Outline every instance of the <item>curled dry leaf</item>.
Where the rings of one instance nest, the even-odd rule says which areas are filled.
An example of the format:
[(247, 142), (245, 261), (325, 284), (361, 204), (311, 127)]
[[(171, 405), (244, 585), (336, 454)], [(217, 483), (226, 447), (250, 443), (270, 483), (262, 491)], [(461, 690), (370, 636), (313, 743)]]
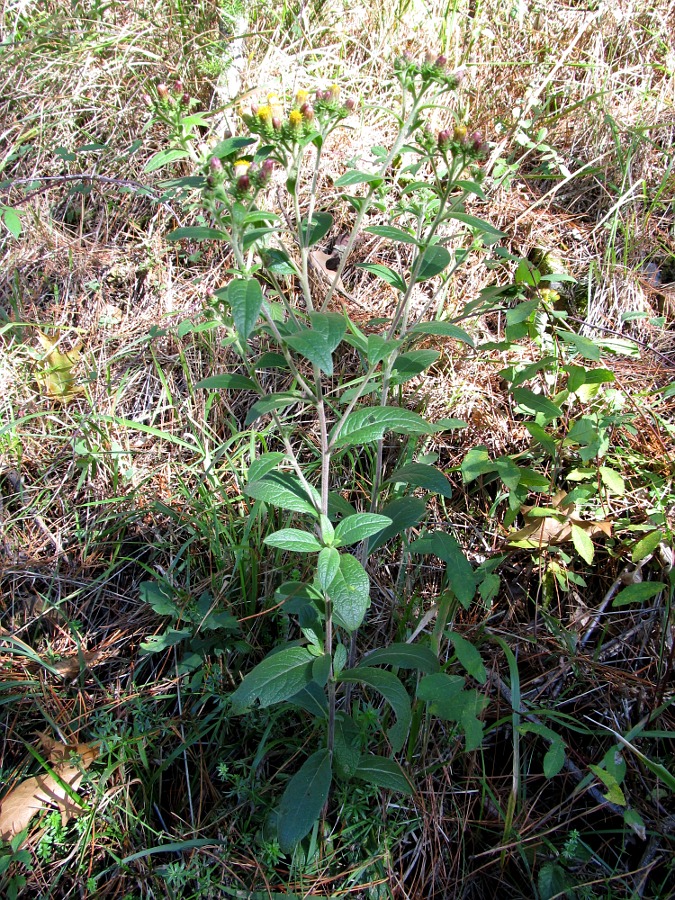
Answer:
[(551, 515), (533, 515), (533, 507), (523, 507), (526, 525), (521, 529), (508, 535), (508, 545), (529, 549), (537, 549), (574, 540), (573, 526), (579, 528), (590, 538), (599, 533), (611, 536), (612, 524), (609, 520), (597, 521), (582, 520), (575, 515), (576, 507), (565, 500), (567, 496), (562, 490), (556, 494), (552, 501), (550, 509)]
[(43, 370), (38, 378), (39, 384), (52, 399), (67, 403), (83, 391), (82, 386), (75, 384), (75, 378), (72, 371), (79, 359), (81, 347), (81, 343), (68, 352), (63, 353), (58, 348), (59, 339), (54, 339), (38, 331), (38, 340), (46, 352), (43, 364)]
[[(10, 790), (0, 801), (0, 839), (8, 841), (25, 829), (35, 814), (52, 804), (59, 809), (64, 826), (73, 817), (81, 814), (82, 809), (63, 784), (75, 792), (79, 786), (85, 771), (98, 755), (97, 747), (90, 744), (65, 745), (40, 733), (43, 751), (52, 764), (52, 771), (28, 778)], [(74, 756), (80, 756), (79, 765)]]

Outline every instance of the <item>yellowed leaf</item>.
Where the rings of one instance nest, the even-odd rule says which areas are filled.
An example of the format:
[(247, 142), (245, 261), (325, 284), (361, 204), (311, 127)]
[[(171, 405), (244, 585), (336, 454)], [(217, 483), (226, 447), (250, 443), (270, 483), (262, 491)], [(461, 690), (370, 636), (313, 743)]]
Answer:
[[(0, 839), (8, 841), (27, 827), (34, 815), (52, 804), (60, 811), (63, 824), (67, 824), (69, 819), (82, 813), (82, 809), (60, 782), (61, 780), (74, 791), (79, 787), (84, 771), (98, 755), (97, 746), (88, 744), (65, 745), (44, 734), (40, 734), (40, 738), (43, 750), (53, 764), (53, 773), (47, 772), (28, 778), (10, 790), (0, 801)], [(80, 756), (80, 765), (75, 765), (71, 760), (73, 754)]]
[[(561, 544), (572, 540), (572, 525), (579, 527), (590, 537), (600, 532), (611, 537), (612, 524), (609, 520), (597, 521), (582, 520), (570, 514), (558, 517), (546, 516), (542, 518), (524, 515), (527, 523), (522, 529), (509, 535), (508, 543), (513, 546), (517, 546), (527, 549), (543, 548), (548, 546)], [(557, 494), (553, 501), (554, 506), (573, 512), (575, 507), (567, 504), (561, 504), (561, 496)]]
[(79, 359), (81, 347), (81, 343), (68, 352), (62, 353), (58, 348), (59, 341), (48, 336), (38, 330), (38, 338), (43, 348), (46, 352), (43, 363), (43, 369), (38, 380), (41, 385), (50, 397), (60, 402), (67, 403), (83, 391), (83, 387), (75, 383), (75, 378), (72, 371)]

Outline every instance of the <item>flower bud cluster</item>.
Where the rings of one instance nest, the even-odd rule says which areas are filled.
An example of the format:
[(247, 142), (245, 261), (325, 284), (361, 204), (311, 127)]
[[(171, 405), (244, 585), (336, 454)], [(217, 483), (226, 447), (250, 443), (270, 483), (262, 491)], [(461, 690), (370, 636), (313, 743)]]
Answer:
[(163, 81), (158, 82), (155, 87), (156, 99), (147, 93), (142, 96), (148, 106), (158, 106), (164, 109), (176, 107), (182, 110), (187, 110), (194, 102), (189, 93), (185, 91), (183, 83), (180, 79), (175, 79), (170, 87)]
[(241, 158), (234, 161), (222, 160), (216, 156), (211, 156), (207, 162), (206, 194), (210, 195), (216, 199), (225, 200), (226, 193), (233, 195), (239, 199), (256, 194), (269, 183), (275, 163), (272, 159), (267, 158), (259, 165), (253, 164), (250, 159)]
[(267, 95), (267, 103), (259, 106), (253, 102), (246, 108), (240, 108), (240, 114), (251, 133), (259, 134), (271, 143), (293, 144), (311, 134), (319, 127), (327, 123), (338, 121), (351, 113), (356, 105), (352, 98), (340, 101), (340, 85), (334, 84), (330, 88), (317, 90), (313, 98), (307, 90), (299, 89), (296, 93), (287, 117), (283, 105), (275, 91)]
[(445, 88), (453, 90), (458, 87), (462, 79), (462, 73), (458, 71), (452, 72), (447, 69), (448, 60), (443, 54), (437, 55), (428, 52), (422, 62), (415, 61), (405, 54), (397, 58), (394, 63), (394, 70), (400, 81), (410, 88), (419, 77), (424, 85), (435, 83)]
[(439, 130), (436, 141), (438, 149), (444, 156), (450, 155), (454, 157), (461, 156), (468, 162), (478, 160), (484, 157), (488, 151), (488, 145), (483, 140), (482, 134), (478, 131), (469, 134), (465, 125), (456, 125), (452, 132), (448, 129)]

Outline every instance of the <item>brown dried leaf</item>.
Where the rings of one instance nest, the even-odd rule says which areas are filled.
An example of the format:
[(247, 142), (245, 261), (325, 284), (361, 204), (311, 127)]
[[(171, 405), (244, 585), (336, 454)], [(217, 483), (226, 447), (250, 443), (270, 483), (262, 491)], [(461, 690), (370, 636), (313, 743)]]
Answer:
[(554, 517), (535, 518), (518, 531), (509, 535), (508, 545), (515, 545), (528, 549), (542, 548), (547, 546), (560, 544), (572, 540), (572, 525), (578, 526), (591, 537), (601, 532), (607, 536), (611, 536), (612, 524), (609, 520), (599, 521), (590, 521), (582, 520), (570, 515), (565, 517), (558, 518)]
[[(8, 841), (26, 828), (35, 814), (50, 805), (55, 805), (61, 813), (62, 822), (65, 826), (69, 819), (82, 813), (82, 808), (70, 795), (58, 779), (60, 779), (74, 791), (78, 788), (83, 776), (83, 772), (98, 755), (97, 747), (89, 744), (65, 745), (52, 739), (48, 735), (40, 734), (40, 740), (44, 751), (54, 765), (53, 772), (45, 772), (37, 776), (28, 778), (10, 790), (0, 801), (0, 839)], [(78, 766), (69, 763), (72, 753), (79, 754), (82, 764)]]

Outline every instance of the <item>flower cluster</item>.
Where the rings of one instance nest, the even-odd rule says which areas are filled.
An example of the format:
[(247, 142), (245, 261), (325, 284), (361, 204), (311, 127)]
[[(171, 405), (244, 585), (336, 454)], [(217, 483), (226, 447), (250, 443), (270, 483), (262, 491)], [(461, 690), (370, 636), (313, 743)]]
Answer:
[(447, 159), (448, 154), (454, 157), (462, 156), (467, 162), (478, 160), (485, 156), (489, 148), (483, 140), (482, 134), (478, 131), (469, 134), (465, 125), (456, 125), (452, 132), (448, 129), (443, 129), (438, 133), (436, 141), (438, 149)]
[(207, 166), (208, 170), (205, 195), (224, 202), (227, 194), (238, 199), (254, 196), (269, 183), (275, 163), (270, 157), (266, 159), (259, 165), (253, 164), (250, 159), (240, 158), (233, 161), (226, 159), (224, 162), (216, 155), (210, 157)]
[(355, 108), (355, 102), (351, 99), (340, 102), (340, 85), (334, 84), (328, 90), (317, 90), (313, 98), (308, 91), (301, 89), (296, 92), (292, 106), (287, 117), (280, 98), (276, 92), (269, 93), (265, 104), (259, 106), (254, 103), (247, 107), (240, 109), (240, 113), (250, 132), (258, 134), (271, 143), (279, 143), (291, 145), (315, 133), (317, 129), (327, 124), (333, 124), (345, 117)]
[(157, 107), (166, 110), (173, 108), (177, 108), (181, 110), (188, 110), (195, 101), (185, 90), (181, 79), (175, 79), (170, 87), (164, 82), (160, 81), (155, 88), (156, 96), (154, 99), (150, 94), (146, 94), (142, 97), (148, 106)]
[(462, 79), (462, 73), (458, 71), (449, 71), (447, 67), (447, 59), (443, 54), (436, 56), (428, 52), (423, 62), (414, 61), (405, 53), (394, 61), (394, 71), (400, 81), (408, 87), (413, 87), (418, 77), (425, 87), (433, 83), (437, 84), (446, 89), (454, 90), (458, 87)]

